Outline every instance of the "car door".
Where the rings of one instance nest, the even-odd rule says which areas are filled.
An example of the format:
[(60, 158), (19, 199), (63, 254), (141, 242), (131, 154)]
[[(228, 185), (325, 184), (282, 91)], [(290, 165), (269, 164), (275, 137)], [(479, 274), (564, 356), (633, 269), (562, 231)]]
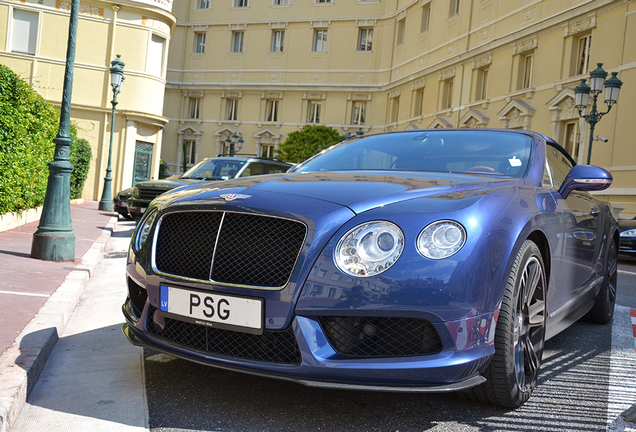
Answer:
[(551, 190), (557, 204), (557, 209), (560, 219), (562, 237), (559, 242), (558, 257), (553, 258), (560, 260), (559, 271), (553, 274), (556, 289), (551, 300), (553, 306), (548, 309), (554, 311), (565, 306), (565, 310), (559, 311), (565, 314), (569, 302), (583, 291), (590, 287), (594, 280), (594, 264), (599, 253), (601, 244), (599, 217), (599, 209), (593, 197), (586, 192), (573, 191), (565, 200), (557, 190), (573, 166), (569, 158), (560, 148), (550, 145), (546, 147), (547, 162), (552, 184)]

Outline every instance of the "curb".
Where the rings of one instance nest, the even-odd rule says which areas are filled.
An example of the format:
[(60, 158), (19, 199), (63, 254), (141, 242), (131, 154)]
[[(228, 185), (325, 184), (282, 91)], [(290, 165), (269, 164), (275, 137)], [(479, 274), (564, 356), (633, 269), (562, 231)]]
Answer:
[(0, 356), (0, 432), (8, 432), (20, 413), (48, 358), (59, 337), (63, 332), (75, 307), (79, 301), (87, 284), (101, 260), (118, 218), (113, 216), (91, 247), (83, 256), (79, 265), (69, 273), (62, 284), (49, 298), (43, 306), (16, 339), (13, 345)]

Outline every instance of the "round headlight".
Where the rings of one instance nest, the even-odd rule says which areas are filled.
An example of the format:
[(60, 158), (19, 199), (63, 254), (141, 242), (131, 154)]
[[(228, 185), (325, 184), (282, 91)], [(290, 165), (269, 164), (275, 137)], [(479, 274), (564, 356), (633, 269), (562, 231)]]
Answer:
[(460, 250), (464, 245), (466, 238), (466, 232), (462, 225), (453, 221), (445, 220), (435, 222), (430, 224), (421, 231), (417, 239), (417, 250), (424, 256), (431, 259), (443, 259), (451, 256)]
[(135, 198), (138, 198), (140, 195), (140, 189), (138, 187), (134, 187), (132, 192), (132, 196)]
[(620, 233), (620, 237), (635, 237), (636, 235), (636, 229), (630, 229)]
[(350, 275), (368, 277), (382, 273), (394, 264), (402, 253), (404, 242), (404, 237), (399, 227), (392, 223), (384, 221), (375, 221), (361, 224), (347, 232), (339, 241), (334, 252), (334, 261), (340, 270)]
[(140, 223), (136, 235), (134, 245), (135, 250), (138, 251), (142, 248), (145, 242), (148, 238), (151, 229), (158, 212), (154, 211), (145, 216)]

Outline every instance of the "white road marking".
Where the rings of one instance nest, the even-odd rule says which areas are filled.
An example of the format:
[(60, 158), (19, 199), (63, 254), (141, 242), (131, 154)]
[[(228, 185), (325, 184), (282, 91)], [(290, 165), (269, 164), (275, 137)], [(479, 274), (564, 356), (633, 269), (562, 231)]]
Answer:
[(22, 292), (8, 291), (4, 291), (0, 290), (0, 294), (16, 295), (23, 296), (39, 297), (46, 298), (50, 297), (50, 295), (48, 294), (28, 293)]
[(616, 305), (612, 325), (612, 342), (610, 364), (610, 371), (607, 427), (607, 431), (636, 432), (636, 424), (625, 421), (621, 413), (636, 403), (636, 357), (636, 352), (634, 342), (635, 334), (633, 329), (634, 321), (629, 307)]

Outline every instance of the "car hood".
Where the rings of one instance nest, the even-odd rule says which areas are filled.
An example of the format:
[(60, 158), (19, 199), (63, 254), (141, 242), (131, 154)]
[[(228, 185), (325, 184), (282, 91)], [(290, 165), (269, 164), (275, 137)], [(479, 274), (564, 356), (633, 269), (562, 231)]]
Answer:
[(445, 173), (378, 172), (358, 171), (354, 172), (321, 172), (258, 176), (249, 178), (225, 181), (222, 185), (216, 184), (200, 184), (180, 189), (164, 196), (164, 203), (182, 203), (195, 201), (199, 204), (209, 201), (217, 201), (224, 194), (257, 195), (262, 192), (286, 195), (303, 197), (329, 202), (350, 208), (355, 213), (360, 213), (370, 209), (406, 200), (427, 197), (443, 198), (447, 200), (464, 198), (468, 196), (483, 195), (502, 187), (523, 185), (523, 179), (518, 178), (485, 176)]
[(135, 187), (152, 188), (161, 189), (166, 190), (175, 188), (186, 185), (191, 185), (196, 183), (200, 183), (202, 180), (179, 178), (175, 179), (171, 179), (155, 180), (139, 182), (135, 184)]
[(629, 229), (636, 228), (636, 219), (623, 219), (619, 220), (619, 227), (621, 231), (623, 231)]

